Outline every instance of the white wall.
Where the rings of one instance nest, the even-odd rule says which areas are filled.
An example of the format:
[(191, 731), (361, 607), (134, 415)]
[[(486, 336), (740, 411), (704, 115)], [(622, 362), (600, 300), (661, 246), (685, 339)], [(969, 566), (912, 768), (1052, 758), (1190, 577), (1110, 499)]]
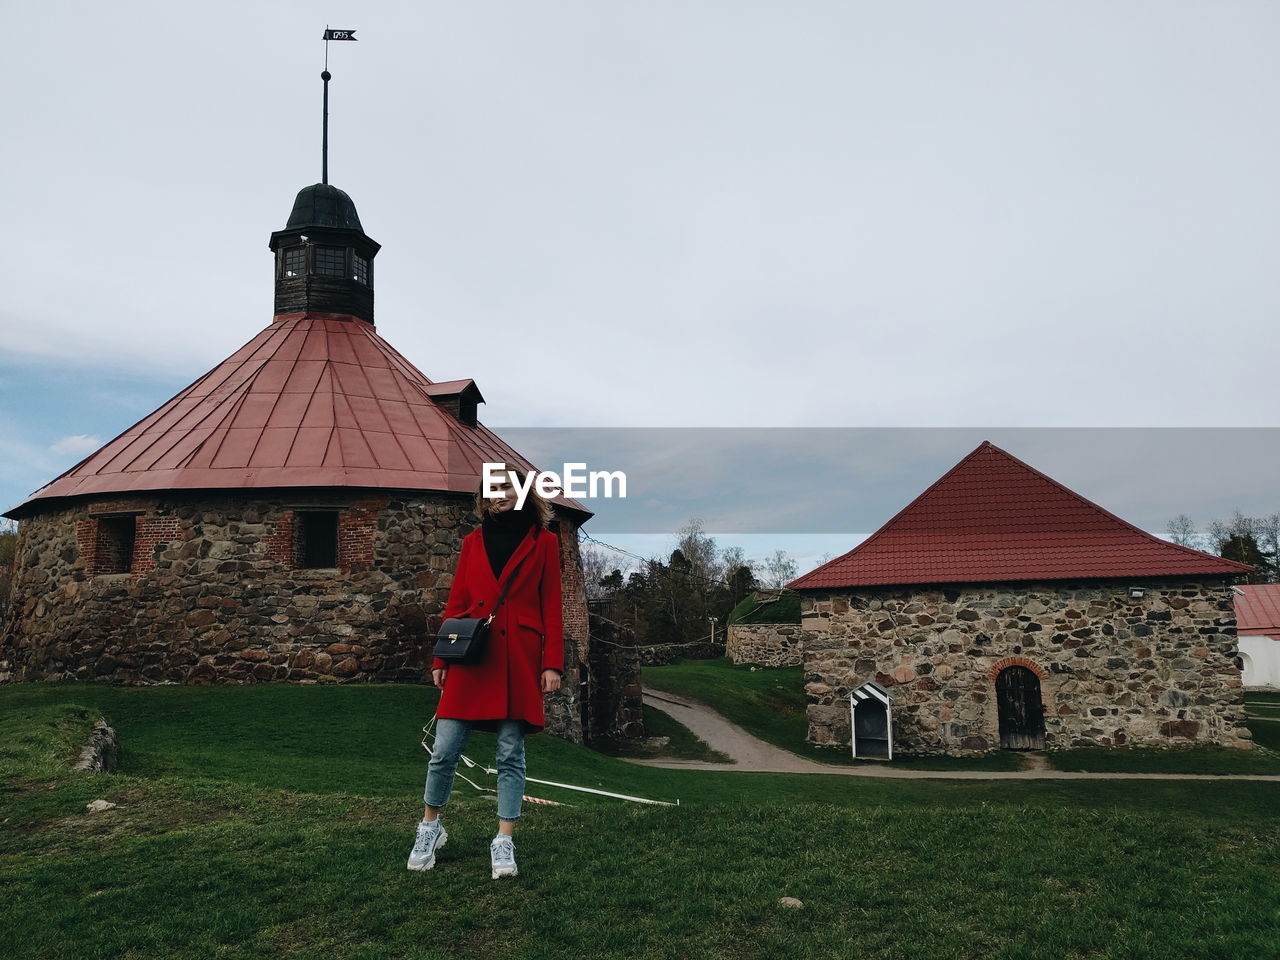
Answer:
[(1280, 636), (1248, 635), (1238, 637), (1239, 651), (1244, 662), (1242, 681), (1245, 687), (1269, 687), (1280, 689)]

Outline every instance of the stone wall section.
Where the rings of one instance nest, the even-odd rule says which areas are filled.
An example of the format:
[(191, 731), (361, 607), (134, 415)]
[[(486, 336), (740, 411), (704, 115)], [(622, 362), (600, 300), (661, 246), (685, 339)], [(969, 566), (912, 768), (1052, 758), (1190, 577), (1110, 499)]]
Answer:
[[(252, 501), (235, 495), (167, 492), (84, 502), (21, 520), (7, 623), (0, 639), (0, 680), (102, 679), (125, 684), (288, 681), (301, 683), (376, 682), (428, 682), (432, 640), (447, 598), (462, 537), (476, 525), (472, 497), (466, 495), (319, 490), (256, 492)], [(548, 730), (581, 742), (578, 667), (587, 652), (586, 609), (574, 523), (562, 520), (561, 548), (567, 669), (561, 691), (547, 697)], [(294, 566), (294, 510), (338, 507), (340, 548), (338, 571), (299, 569)], [(136, 513), (135, 546), (131, 573), (102, 574), (99, 514)]]
[(564, 669), (559, 690), (547, 696), (544, 702), (548, 729), (574, 742), (583, 743), (586, 736), (584, 715), (591, 693), (583, 666), (587, 661), (589, 653), (589, 634), (587, 601), (582, 571), (578, 531), (579, 524), (567, 517), (562, 517), (557, 531), (560, 545), (561, 567), (561, 589), (563, 601)]
[(783, 667), (799, 665), (802, 661), (803, 631), (800, 624), (731, 624), (728, 629), (726, 653), (735, 664), (754, 664), (767, 667)]
[(705, 640), (682, 643), (651, 644), (636, 647), (641, 664), (645, 666), (657, 666), (666, 665), (681, 659), (698, 660), (719, 658), (725, 656), (725, 645), (723, 641), (713, 642)]
[(1127, 590), (1134, 581), (977, 585), (916, 589), (891, 587), (805, 593), (802, 597), (803, 652), (811, 743), (850, 744), (848, 692), (866, 680), (876, 679), (893, 695), (895, 748), (905, 753), (971, 754), (1000, 748), (995, 677), (1006, 665), (1025, 665), (1040, 677), (1048, 749), (1094, 746), (1208, 744), (1249, 749), (1230, 586), (1220, 579), (1143, 581), (1144, 597), (1131, 599)]
[(639, 739), (645, 736), (641, 663), (636, 648), (596, 639), (590, 651), (590, 668), (595, 682), (587, 726), (590, 743), (623, 739)]
[[(447, 597), (460, 537), (475, 524), (467, 497), (353, 498), (304, 491), (248, 501), (229, 496), (165, 494), (101, 501), (21, 520), (11, 618), (4, 639), (15, 679), (106, 677), (124, 683), (281, 680), (333, 682), (360, 676), (381, 680), (418, 680), (429, 663), (427, 632)], [(293, 567), (292, 509), (333, 504), (358, 512), (380, 507), (376, 522), (378, 562), (334, 572)], [(77, 534), (95, 524), (95, 513), (138, 510), (133, 572), (96, 575), (97, 557), (77, 547)]]

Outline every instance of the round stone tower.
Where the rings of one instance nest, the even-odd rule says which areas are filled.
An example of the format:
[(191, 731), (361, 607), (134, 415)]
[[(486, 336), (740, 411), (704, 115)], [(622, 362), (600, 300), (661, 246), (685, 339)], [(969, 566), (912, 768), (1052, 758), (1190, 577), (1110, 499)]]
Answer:
[[(461, 538), (476, 524), (472, 500), (484, 461), (504, 461), (533, 466), (476, 419), (481, 393), (472, 380), (432, 382), (379, 335), (374, 326), (374, 260), (380, 246), (365, 234), (350, 196), (326, 182), (301, 190), (284, 229), (271, 234), (276, 301), (273, 321), (240, 349), (152, 413), (4, 514), (20, 522), (9, 614), (0, 645), (0, 680), (79, 678), (127, 683), (429, 681), (431, 636), (447, 597)], [(587, 658), (587, 615), (576, 530), (591, 514), (572, 499), (553, 501), (561, 550), (566, 648), (564, 682), (547, 703), (548, 730), (581, 742), (584, 707), (579, 691)]]

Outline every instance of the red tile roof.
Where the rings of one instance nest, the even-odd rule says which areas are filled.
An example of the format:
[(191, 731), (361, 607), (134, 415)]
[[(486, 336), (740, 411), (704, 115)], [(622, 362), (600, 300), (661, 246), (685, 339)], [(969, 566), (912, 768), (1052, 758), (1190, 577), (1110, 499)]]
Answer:
[(1237, 624), (1237, 634), (1242, 635), (1253, 635), (1274, 634), (1280, 637), (1280, 583), (1268, 584), (1240, 584), (1236, 589), (1242, 592), (1233, 595)]
[(821, 589), (870, 585), (1137, 577), (1172, 575), (1229, 575), (1249, 572), (1252, 567), (1164, 541), (1126, 522), (986, 440), (863, 542), (849, 552), (792, 581), (788, 586), (795, 589)]
[[(430, 397), (433, 392), (455, 393), (464, 381), (435, 385), (375, 332), (373, 325), (342, 314), (282, 314), (239, 350), (164, 405), (23, 501), (9, 513), (29, 514), (36, 502), (79, 495), (160, 490), (338, 486), (473, 493), (483, 462), (507, 461), (532, 466), (484, 425), (463, 425)], [(578, 502), (561, 497), (555, 502), (590, 516)]]

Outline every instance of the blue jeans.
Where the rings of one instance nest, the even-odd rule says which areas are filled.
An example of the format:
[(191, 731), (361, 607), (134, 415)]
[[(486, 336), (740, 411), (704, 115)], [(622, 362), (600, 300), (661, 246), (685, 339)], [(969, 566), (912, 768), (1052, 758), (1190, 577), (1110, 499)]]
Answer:
[[(523, 723), (519, 720), (503, 720), (499, 725), (496, 754), (497, 764), (498, 817), (503, 820), (513, 821), (519, 819), (525, 780), (525, 760)], [(424, 803), (429, 806), (441, 808), (445, 806), (451, 793), (457, 765), (469, 737), (471, 726), (469, 721), (450, 718), (438, 718), (436, 722), (436, 735), (424, 790)]]

